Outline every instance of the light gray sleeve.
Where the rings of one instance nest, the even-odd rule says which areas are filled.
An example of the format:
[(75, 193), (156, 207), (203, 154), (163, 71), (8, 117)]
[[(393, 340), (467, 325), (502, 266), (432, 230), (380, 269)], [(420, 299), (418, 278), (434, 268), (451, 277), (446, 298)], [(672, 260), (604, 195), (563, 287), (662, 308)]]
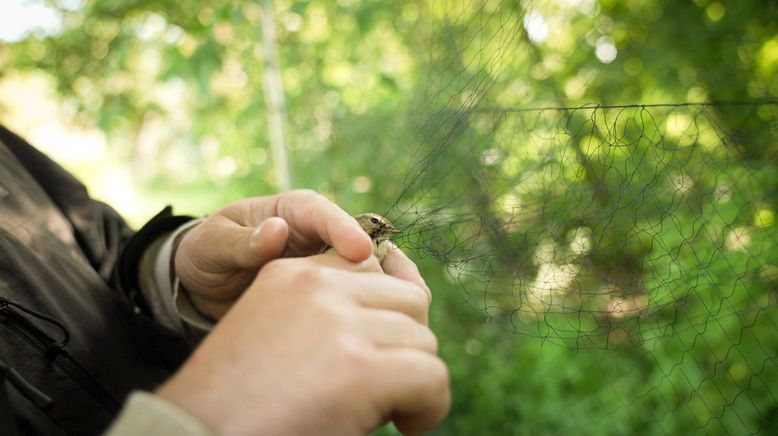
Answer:
[(200, 223), (203, 219), (190, 221), (174, 231), (159, 238), (144, 253), (139, 270), (139, 278), (142, 290), (151, 308), (153, 316), (162, 324), (176, 331), (186, 334), (192, 329), (201, 334), (210, 331), (213, 327), (214, 323), (199, 313), (192, 304), (185, 289), (181, 285), (173, 266), (173, 256), (178, 242), (185, 232)]
[(191, 415), (174, 404), (160, 397), (148, 392), (140, 391), (134, 391), (129, 397), (119, 415), (106, 432), (104, 436), (126, 436), (149, 435), (184, 436), (217, 436), (217, 433)]

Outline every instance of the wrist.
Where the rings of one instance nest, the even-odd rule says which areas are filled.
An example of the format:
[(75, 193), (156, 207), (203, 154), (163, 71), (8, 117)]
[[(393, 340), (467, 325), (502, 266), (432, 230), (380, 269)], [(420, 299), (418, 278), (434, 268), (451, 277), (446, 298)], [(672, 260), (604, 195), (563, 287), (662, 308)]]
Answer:
[(182, 297), (188, 299), (195, 312), (209, 321), (214, 323), (218, 320), (224, 317), (234, 301), (229, 303), (217, 301), (208, 300), (186, 290), (184, 286), (180, 285), (180, 292), (182, 292)]
[[(155, 394), (174, 405), (220, 435), (241, 436), (245, 435), (268, 434), (279, 435), (292, 434), (277, 416), (271, 416), (278, 407), (260, 397), (246, 397), (240, 392), (246, 383), (242, 376), (237, 386), (230, 377), (225, 377), (224, 367), (215, 367), (209, 364), (208, 355), (199, 356), (197, 350), (186, 364), (170, 379), (156, 389)], [(235, 373), (235, 367), (227, 371)], [(210, 354), (215, 350), (209, 350)]]
[(219, 434), (226, 434), (224, 431), (224, 420), (220, 418), (220, 412), (218, 407), (202, 407), (207, 405), (207, 402), (202, 401), (203, 397), (197, 393), (198, 381), (186, 382), (186, 376), (179, 373), (161, 386), (155, 391), (156, 395), (179, 408), (205, 425), (213, 429)]

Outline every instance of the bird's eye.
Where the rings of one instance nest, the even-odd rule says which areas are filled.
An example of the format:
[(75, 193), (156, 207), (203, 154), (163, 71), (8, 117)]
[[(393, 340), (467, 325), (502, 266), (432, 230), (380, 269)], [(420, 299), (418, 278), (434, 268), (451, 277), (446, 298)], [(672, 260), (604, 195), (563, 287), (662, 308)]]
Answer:
[(370, 220), (372, 224), (377, 224), (379, 223), (379, 219), (378, 219), (374, 217)]

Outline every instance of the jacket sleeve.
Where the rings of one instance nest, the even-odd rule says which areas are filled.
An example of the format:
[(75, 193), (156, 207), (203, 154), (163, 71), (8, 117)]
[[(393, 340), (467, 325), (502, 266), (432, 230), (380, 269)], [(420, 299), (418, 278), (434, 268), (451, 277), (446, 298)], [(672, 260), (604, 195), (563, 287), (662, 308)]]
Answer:
[(133, 231), (119, 214), (109, 206), (90, 197), (84, 185), (64, 169), (17, 135), (0, 125), (0, 138), (38, 183), (57, 206), (73, 228), (73, 233), (79, 247), (95, 270), (112, 288), (125, 295), (135, 305), (135, 310), (150, 316), (149, 305), (140, 289), (138, 278), (138, 267), (145, 249), (158, 237), (173, 230), (193, 218), (184, 216), (173, 216), (171, 207), (167, 207), (153, 218), (137, 232)]

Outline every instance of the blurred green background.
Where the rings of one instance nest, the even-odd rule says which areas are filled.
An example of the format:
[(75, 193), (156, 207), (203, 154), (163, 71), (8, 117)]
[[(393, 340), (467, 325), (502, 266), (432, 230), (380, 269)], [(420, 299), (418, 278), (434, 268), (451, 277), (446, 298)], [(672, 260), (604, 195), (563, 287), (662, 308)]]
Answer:
[[(168, 203), (180, 213), (205, 214), (238, 197), (276, 193), (287, 170), (293, 187), (319, 190), (350, 212), (383, 211), (409, 230), (400, 242), (418, 262), (435, 295), (431, 321), (440, 338), (440, 353), (450, 366), (454, 396), (451, 412), (436, 434), (775, 434), (778, 430), (778, 231), (775, 224), (778, 173), (778, 5), (768, 1), (573, 0), (508, 2), (493, 0), (380, 1), (140, 0), (4, 0), (0, 22), (0, 120), (78, 174), (94, 194), (115, 206), (137, 227)], [(281, 166), (271, 147), (273, 114), (282, 116), (288, 165)], [(274, 90), (284, 97), (285, 112), (277, 111), (267, 98)], [(263, 18), (276, 24), (274, 35), (263, 34)], [(719, 101), (724, 105), (664, 105), (670, 103)]]

